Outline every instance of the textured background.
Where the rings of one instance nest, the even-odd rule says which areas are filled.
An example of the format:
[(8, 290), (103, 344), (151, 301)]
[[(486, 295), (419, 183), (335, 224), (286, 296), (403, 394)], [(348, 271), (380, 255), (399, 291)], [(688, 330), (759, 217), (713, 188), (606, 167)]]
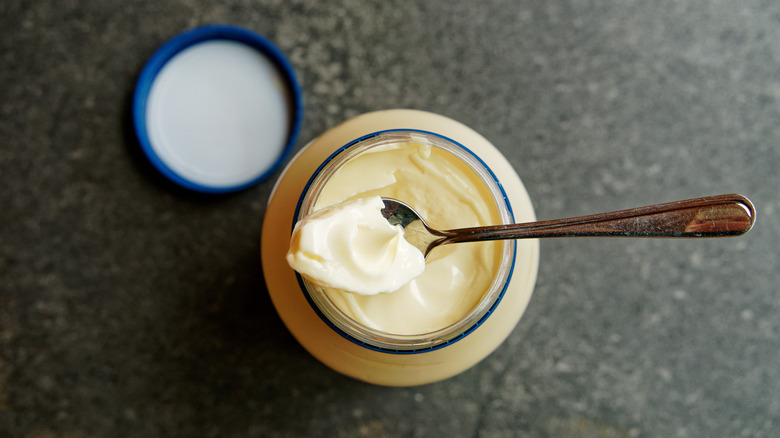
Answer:
[[(390, 436), (771, 437), (780, 431), (780, 329), (778, 196), (780, 155), (780, 4), (770, 1), (381, 1), (103, 1), (3, 0), (0, 11), (0, 437), (127, 437)], [(188, 28), (212, 22), (246, 26), (274, 40), (293, 62), (304, 88), (305, 117), (297, 147), (350, 115), (403, 106), (452, 116), (483, 134), (503, 151), (525, 181), (541, 220), (717, 193), (740, 192), (750, 196), (759, 208), (757, 228), (743, 238), (701, 241), (573, 239), (542, 241), (539, 280), (527, 314), (501, 349), (467, 372), (440, 383), (405, 390), (372, 386), (336, 374), (309, 356), (290, 336), (271, 307), (259, 266), (260, 226), (273, 180), (230, 196), (200, 196), (178, 189), (158, 175), (140, 154), (127, 114), (134, 82), (146, 59), (167, 39)]]

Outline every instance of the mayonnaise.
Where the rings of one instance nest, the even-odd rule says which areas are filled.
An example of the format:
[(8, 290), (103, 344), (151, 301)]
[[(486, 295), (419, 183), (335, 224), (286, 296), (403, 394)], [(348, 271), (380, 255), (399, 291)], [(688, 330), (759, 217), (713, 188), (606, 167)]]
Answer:
[(393, 292), (421, 274), (425, 268), (425, 261), (422, 253), (403, 238), (403, 229), (399, 226), (391, 226), (381, 213), (384, 204), (379, 195), (336, 204), (307, 216), (296, 224), (291, 239), (290, 248), (286, 258), (291, 267), (315, 284), (325, 287), (338, 289), (362, 295), (373, 295), (385, 292)]
[[(414, 110), (389, 110), (363, 114), (325, 131), (300, 150), (281, 174), (271, 193), (264, 218), (261, 242), (263, 271), (270, 298), (282, 321), (302, 347), (325, 365), (347, 376), (375, 384), (397, 386), (422, 385), (451, 377), (473, 366), (492, 352), (508, 337), (525, 311), (532, 295), (539, 261), (539, 243), (537, 239), (496, 242), (499, 246), (498, 259), (485, 258), (486, 271), (498, 264), (491, 286), (484, 292), (484, 278), (475, 282), (474, 291), (482, 295), (477, 304), (461, 319), (434, 334), (396, 336), (370, 329), (354, 319), (358, 312), (347, 314), (333, 302), (333, 298), (357, 297), (367, 305), (371, 301), (378, 304), (356, 309), (373, 318), (377, 326), (394, 328), (376, 316), (385, 298), (399, 299), (403, 290), (388, 294), (365, 296), (333, 291), (327, 296), (322, 288), (307, 281), (302, 285), (285, 260), (290, 244), (290, 232), (294, 223), (328, 205), (339, 202), (335, 192), (355, 184), (363, 190), (368, 186), (383, 187), (375, 193), (352, 193), (357, 198), (394, 191), (402, 185), (416, 182), (389, 168), (410, 169), (410, 157), (387, 161), (387, 169), (379, 163), (363, 173), (364, 177), (345, 182), (340, 175), (345, 159), (339, 159), (357, 148), (363, 152), (375, 149), (360, 146), (382, 144), (390, 137), (413, 143), (439, 144), (440, 135), (468, 148), (482, 165), (466, 157), (468, 171), (453, 179), (471, 181), (474, 172), (479, 173), (484, 184), (490, 187), (490, 195), (481, 196), (480, 190), (461, 196), (442, 185), (430, 196), (412, 204), (428, 220), (443, 216), (434, 224), (442, 228), (453, 228), (477, 222), (477, 213), (471, 212), (466, 219), (450, 214), (456, 209), (473, 210), (467, 198), (450, 205), (453, 199), (468, 197), (483, 199), (488, 212), (496, 206), (499, 216), (479, 218), (479, 225), (535, 221), (531, 200), (514, 168), (491, 143), (477, 132), (456, 121), (440, 115)], [(447, 251), (462, 250), (473, 245), (484, 248), (482, 243), (460, 243), (436, 248), (429, 255), (425, 272), (411, 282), (420, 285), (421, 298), (433, 308), (442, 303), (458, 301), (443, 296), (452, 291), (446, 286), (430, 288), (429, 276), (434, 279), (441, 273), (433, 269), (433, 262), (444, 257)], [(422, 306), (407, 301), (410, 310), (423, 317), (413, 318), (416, 325), (423, 320), (439, 325), (423, 314)], [(444, 150), (456, 154), (462, 149), (442, 145)], [(501, 186), (498, 192), (491, 182), (492, 177)], [(471, 265), (480, 265), (479, 259), (471, 259)], [(388, 312), (397, 316), (398, 311), (388, 307)], [(488, 169), (492, 175), (485, 176), (481, 169)], [(434, 162), (435, 150), (429, 160), (417, 160)], [(470, 257), (463, 256), (464, 267)], [(417, 129), (424, 138), (415, 137)], [(440, 302), (432, 297), (441, 294)], [(394, 307), (402, 307), (402, 299)]]
[[(476, 174), (451, 153), (422, 143), (407, 142), (374, 148), (361, 154), (344, 164), (324, 185), (315, 206), (315, 211), (350, 200), (381, 196), (402, 200), (414, 208), (433, 228), (446, 229), (501, 223), (499, 213), (487, 189)], [(334, 281), (323, 289), (329, 299), (349, 317), (371, 328), (393, 334), (406, 335), (427, 333), (441, 329), (460, 320), (473, 309), (492, 284), (500, 261), (500, 244), (496, 242), (479, 242), (443, 246), (433, 250), (427, 258), (424, 272), (419, 276), (411, 272), (403, 280), (409, 280), (390, 293), (366, 296), (347, 292), (366, 285), (345, 275), (339, 287)]]

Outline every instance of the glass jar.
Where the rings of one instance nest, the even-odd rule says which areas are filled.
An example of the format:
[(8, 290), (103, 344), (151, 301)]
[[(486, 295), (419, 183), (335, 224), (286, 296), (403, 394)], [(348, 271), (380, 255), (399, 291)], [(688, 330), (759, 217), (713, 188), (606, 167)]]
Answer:
[(390, 110), (358, 116), (328, 131), (305, 147), (291, 162), (278, 181), (270, 199), (263, 226), (263, 267), (270, 295), (282, 319), (299, 342), (318, 359), (335, 370), (364, 381), (385, 385), (404, 386), (428, 383), (446, 378), (468, 369), (492, 352), (509, 334), (526, 308), (535, 280), (538, 261), (538, 242), (534, 240), (494, 242), (500, 245), (500, 259), (490, 286), (474, 307), (454, 323), (440, 329), (424, 333), (396, 334), (369, 327), (350, 317), (319, 287), (312, 284), (289, 268), (284, 259), (294, 223), (313, 211), (323, 189), (344, 164), (367, 151), (395, 143), (409, 142), (426, 144), (452, 155), (466, 165), (484, 185), (502, 223), (531, 221), (535, 219), (528, 195), (511, 166), (489, 142), (472, 130), (453, 120), (430, 113), (407, 110)]
[[(333, 302), (323, 288), (298, 275), (298, 280), (308, 300), (323, 321), (348, 340), (365, 347), (391, 353), (404, 354), (418, 353), (437, 348), (453, 343), (466, 336), (479, 326), (499, 303), (511, 278), (515, 252), (515, 241), (508, 240), (491, 244), (501, 245), (500, 256), (497, 269), (492, 282), (476, 305), (454, 323), (430, 332), (410, 334), (397, 334), (372, 328), (352, 318)], [(468, 175), (483, 185), (492, 198), (490, 202), (498, 212), (501, 223), (513, 223), (514, 219), (506, 195), (492, 172), (473, 152), (449, 139), (438, 134), (417, 130), (388, 130), (370, 134), (355, 140), (340, 148), (325, 161), (308, 182), (296, 209), (294, 223), (314, 212), (320, 193), (327, 187), (332, 177), (347, 163), (365, 153), (403, 144), (425, 145), (444, 151), (467, 166), (474, 175)]]

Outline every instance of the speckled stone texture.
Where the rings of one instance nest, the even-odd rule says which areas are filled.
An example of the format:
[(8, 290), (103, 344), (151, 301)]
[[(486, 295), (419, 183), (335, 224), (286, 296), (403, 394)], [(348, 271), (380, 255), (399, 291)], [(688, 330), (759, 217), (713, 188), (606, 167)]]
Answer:
[[(778, 202), (780, 155), (780, 3), (769, 1), (381, 1), (102, 1), (4, 0), (0, 7), (0, 437), (433, 437), (776, 437), (780, 428), (780, 281)], [(309, 356), (286, 331), (267, 297), (259, 259), (260, 227), (273, 179), (233, 196), (200, 196), (174, 187), (155, 172), (140, 153), (128, 118), (133, 83), (146, 59), (167, 39), (186, 29), (211, 22), (246, 26), (274, 40), (293, 62), (304, 88), (305, 121), (297, 148), (346, 117), (372, 110), (402, 107), (427, 110), (453, 117), (482, 133), (505, 153), (525, 182), (541, 220), (719, 193), (741, 192), (757, 203), (758, 226), (744, 238), (701, 241), (602, 239), (564, 239), (543, 241), (538, 284), (526, 315), (504, 345), (475, 368), (442, 383), (403, 389), (376, 387), (338, 375)]]

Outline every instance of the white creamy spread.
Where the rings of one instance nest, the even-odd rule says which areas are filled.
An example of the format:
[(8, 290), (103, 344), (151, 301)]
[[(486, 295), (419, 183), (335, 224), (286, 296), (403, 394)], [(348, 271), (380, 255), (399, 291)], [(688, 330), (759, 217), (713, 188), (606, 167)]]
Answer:
[[(326, 182), (317, 200), (313, 215), (325, 208), (351, 200), (381, 196), (402, 200), (415, 209), (433, 228), (448, 229), (500, 223), (500, 215), (487, 187), (469, 167), (451, 153), (427, 145), (410, 142), (370, 149), (347, 162)], [(491, 286), (500, 263), (501, 242), (476, 242), (447, 245), (434, 249), (426, 259), (424, 272), (399, 287), (391, 293), (364, 295), (346, 292), (355, 288), (356, 281), (345, 275), (340, 286), (324, 285), (324, 291), (332, 302), (351, 318), (369, 327), (389, 333), (407, 335), (427, 333), (441, 329), (458, 321), (471, 311)], [(325, 240), (318, 234), (318, 245), (329, 245)], [(381, 253), (366, 257), (383, 258)], [(376, 243), (368, 243), (367, 247), (377, 247)]]
[(340, 203), (310, 214), (295, 225), (287, 258), (290, 266), (315, 284), (329, 288), (334, 288), (362, 295), (373, 295), (397, 290), (422, 273), (425, 268), (425, 261), (422, 253), (403, 238), (403, 228), (390, 225), (380, 212), (384, 205), (379, 195)]

